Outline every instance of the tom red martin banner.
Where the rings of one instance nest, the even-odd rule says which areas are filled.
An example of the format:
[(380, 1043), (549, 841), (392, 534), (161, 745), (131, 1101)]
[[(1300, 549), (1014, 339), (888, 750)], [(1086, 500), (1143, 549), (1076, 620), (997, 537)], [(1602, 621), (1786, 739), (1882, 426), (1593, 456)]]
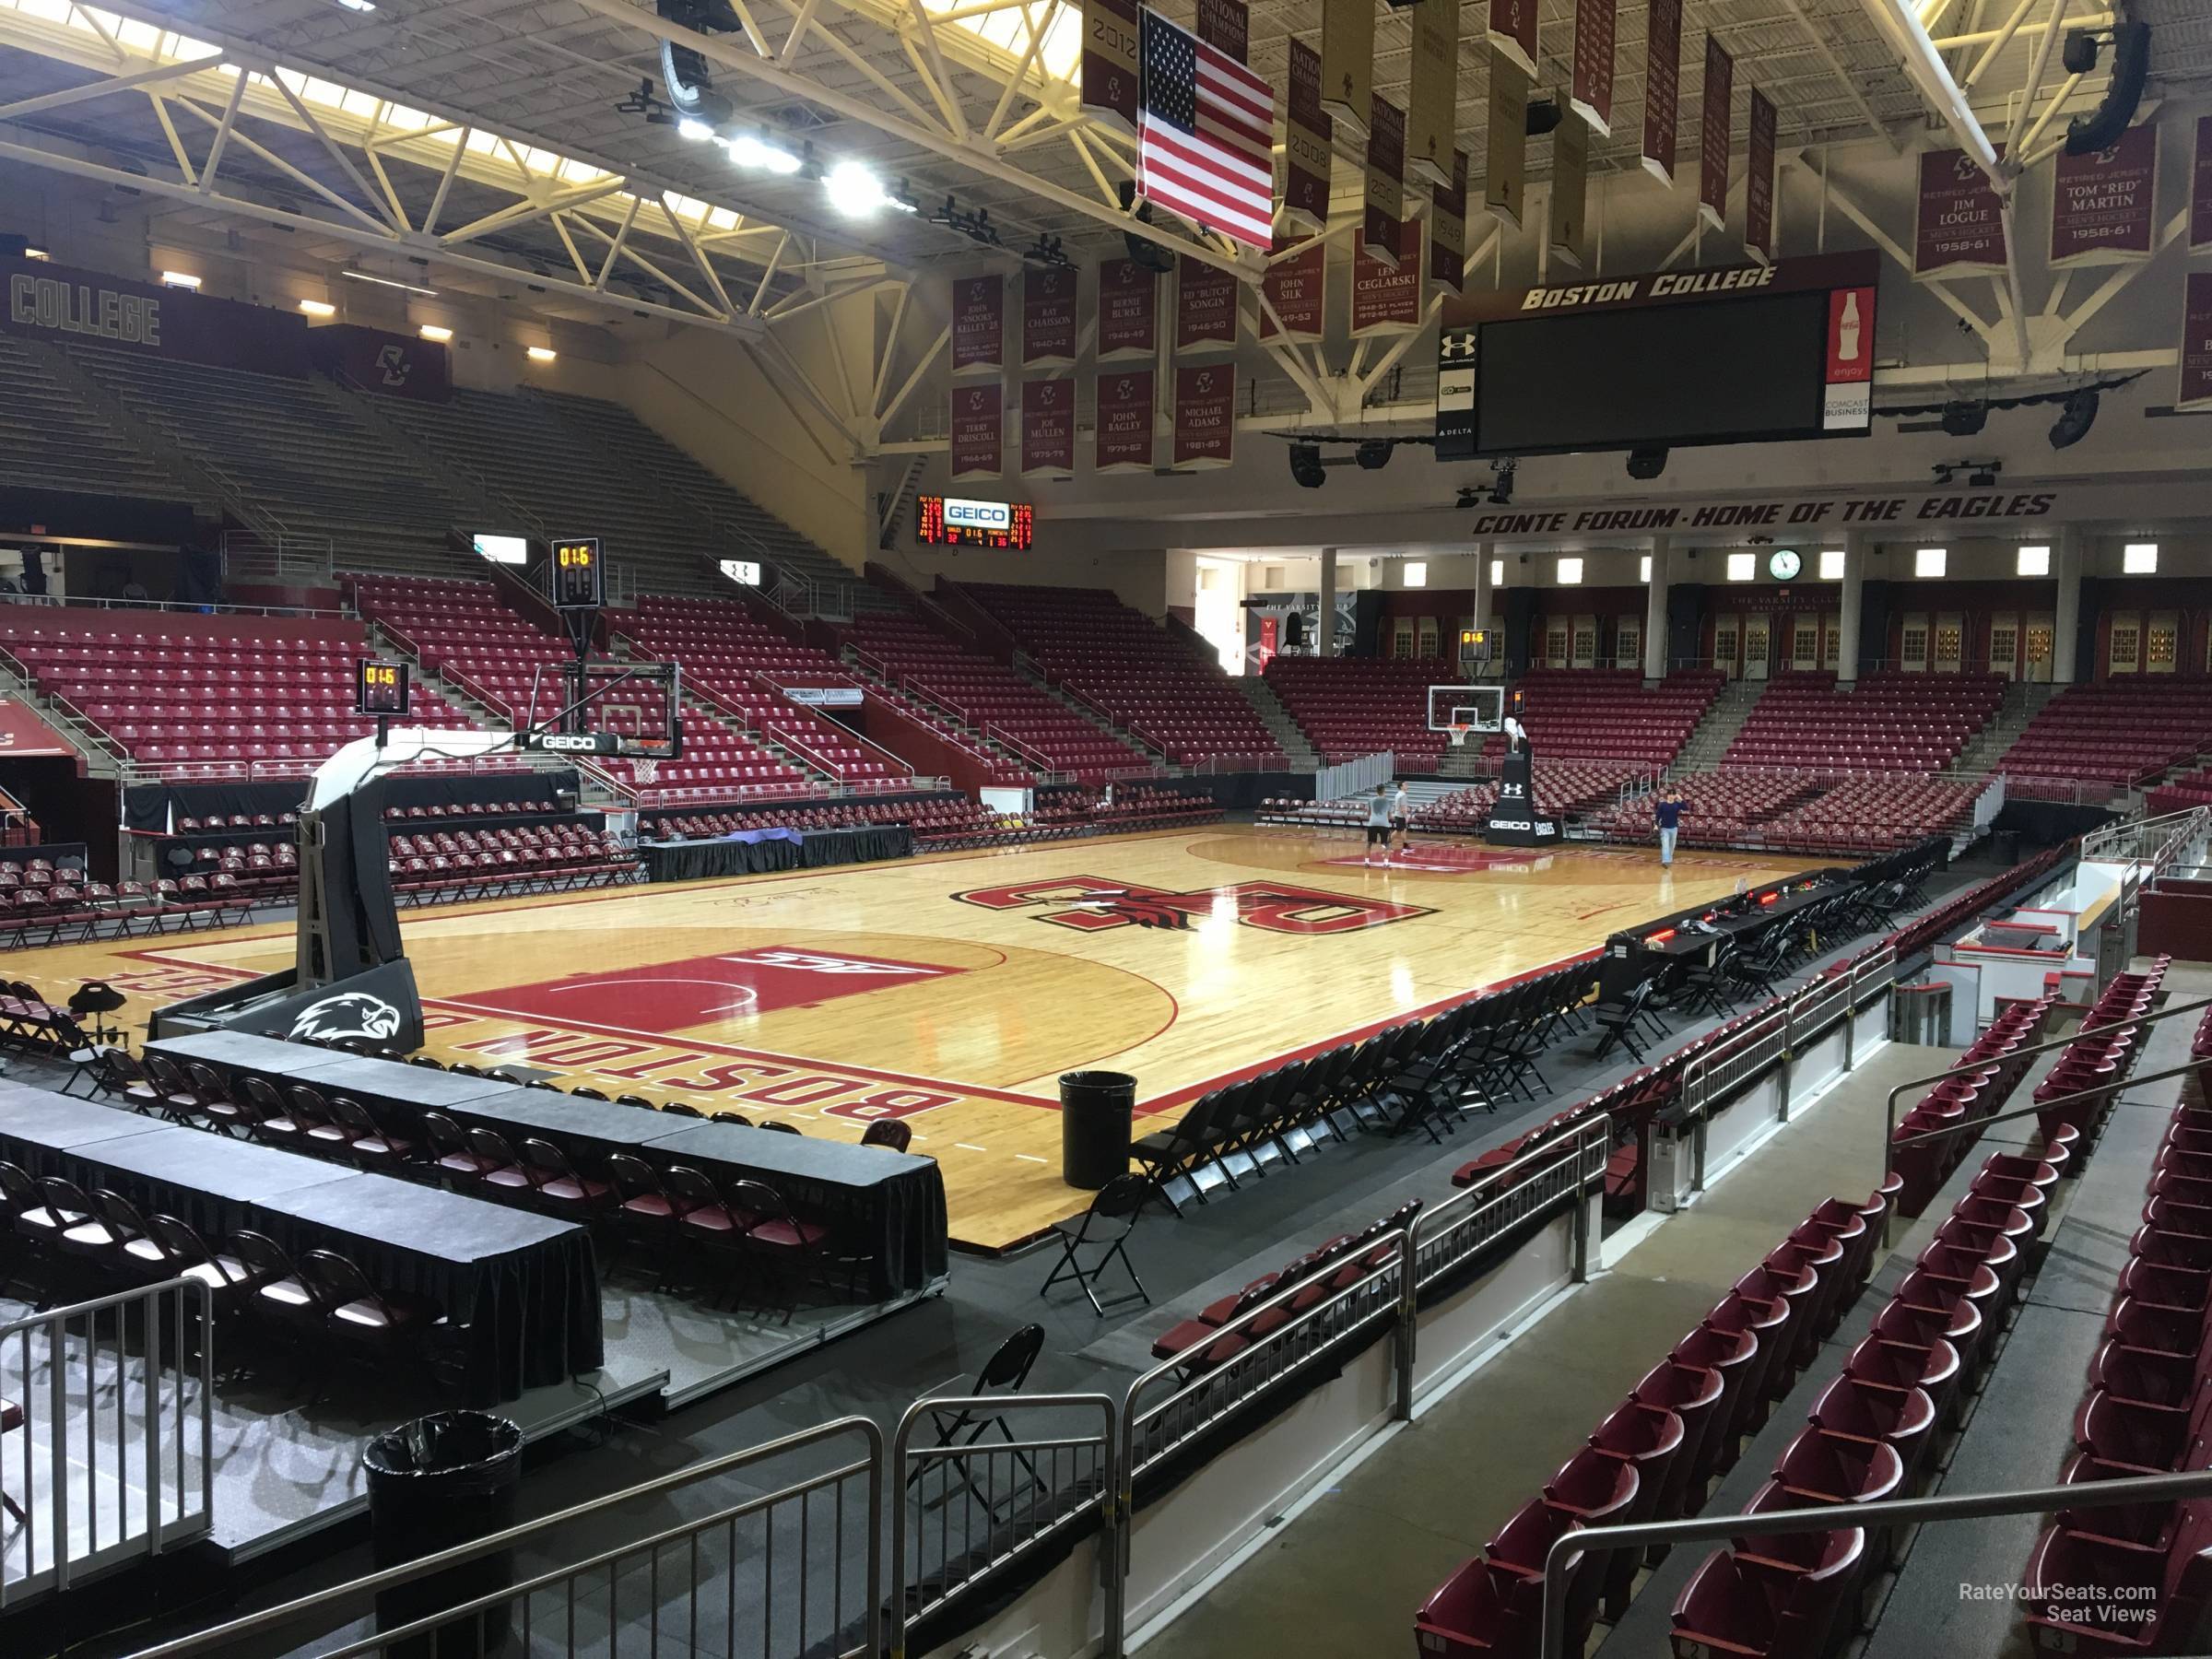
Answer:
[[(1299, 344), (1318, 341), (1324, 336), (1327, 247), (1318, 241), (1295, 255), (1268, 266), (1261, 289), (1268, 303), (1258, 312), (1257, 333), (1262, 340), (1286, 339)], [(1279, 317), (1283, 327), (1278, 331), (1274, 317)]]
[(1750, 96), (1746, 195), (1747, 223), (1745, 241), (1747, 252), (1761, 265), (1771, 264), (1774, 253), (1774, 214), (1776, 181), (1776, 106), (1756, 88)]
[(1928, 151), (1920, 157), (1914, 251), (1914, 275), (1924, 276), (1974, 270), (2002, 270), (2006, 263), (2001, 205), (1982, 168), (1962, 150)]
[(1647, 51), (1641, 152), (1642, 166), (1663, 182), (1672, 183), (1677, 147), (1682, 0), (1650, 0), (1647, 15)]
[(1232, 461), (1236, 374), (1233, 363), (1178, 367), (1175, 378), (1175, 422), (1172, 460), (1174, 467), (1196, 469), (1228, 466)]
[(1071, 365), (1076, 359), (1077, 341), (1077, 273), (1073, 267), (1032, 268), (1024, 269), (1022, 308), (1022, 364), (1027, 367)]
[(952, 285), (951, 354), (953, 373), (999, 370), (1005, 365), (1005, 285), (1002, 276), (992, 275), (955, 280)]
[(1710, 33), (1706, 38), (1704, 76), (1700, 131), (1700, 213), (1714, 229), (1724, 227), (1732, 136), (1733, 105), (1733, 58)]
[(1003, 389), (999, 382), (992, 381), (956, 385), (951, 393), (950, 454), (952, 476), (957, 479), (999, 477), (1003, 470)]
[(2212, 271), (2188, 272), (2184, 298), (2183, 333), (2176, 401), (2177, 409), (2212, 409)]
[(1237, 333), (1237, 318), (1241, 285), (1236, 274), (1185, 256), (1180, 260), (1176, 320), (1176, 350), (1181, 353), (1197, 349), (1235, 347)]
[(1280, 205), (1286, 226), (1317, 235), (1326, 227), (1332, 169), (1333, 120), (1322, 108), (1322, 65), (1320, 57), (1303, 42), (1293, 38), (1289, 43), (1284, 173)]
[(2157, 162), (2157, 128), (2147, 123), (2125, 131), (2111, 149), (2081, 156), (2059, 155), (2053, 169), (2049, 263), (2054, 266), (2129, 262), (2149, 258), (2153, 251)]
[(1099, 265), (1097, 352), (1100, 361), (1124, 356), (1152, 357), (1158, 349), (1158, 274), (1128, 259), (1105, 260)]
[(1021, 444), (1021, 471), (1026, 475), (1073, 473), (1074, 465), (1076, 382), (1072, 379), (1026, 381), (1023, 386), (1020, 417)]
[(1149, 368), (1117, 371), (1100, 371), (1096, 378), (1095, 468), (1101, 473), (1151, 470), (1154, 465), (1155, 416), (1154, 409), (1155, 372)]
[(1574, 44), (1571, 73), (1570, 99), (1571, 111), (1602, 135), (1611, 135), (1616, 39), (1616, 0), (1576, 0)]

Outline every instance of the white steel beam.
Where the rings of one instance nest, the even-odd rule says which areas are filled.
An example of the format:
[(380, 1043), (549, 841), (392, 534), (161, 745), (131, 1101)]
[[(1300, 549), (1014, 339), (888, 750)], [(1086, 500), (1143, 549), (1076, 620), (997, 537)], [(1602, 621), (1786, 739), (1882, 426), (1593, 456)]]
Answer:
[(219, 53), (202, 57), (178, 61), (73, 88), (0, 105), (0, 120), (16, 120), (118, 92), (141, 88), (217, 68), (223, 60)]

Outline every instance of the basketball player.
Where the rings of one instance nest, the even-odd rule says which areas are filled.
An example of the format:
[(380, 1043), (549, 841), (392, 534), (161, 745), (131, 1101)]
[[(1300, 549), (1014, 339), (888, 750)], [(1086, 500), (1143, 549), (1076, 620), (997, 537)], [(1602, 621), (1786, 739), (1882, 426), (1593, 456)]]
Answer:
[(1384, 863), (1388, 863), (1393, 831), (1393, 809), (1385, 783), (1378, 783), (1369, 803), (1366, 825), (1366, 844), (1362, 864), (1371, 864), (1375, 848), (1380, 845), (1383, 848)]
[(1662, 868), (1671, 867), (1684, 804), (1679, 789), (1670, 784), (1661, 794), (1654, 806), (1654, 818), (1660, 843)]
[(1386, 850), (1391, 853), (1403, 850), (1409, 835), (1410, 817), (1410, 804), (1408, 792), (1401, 780), (1397, 784), (1392, 803), (1391, 825), (1393, 838)]

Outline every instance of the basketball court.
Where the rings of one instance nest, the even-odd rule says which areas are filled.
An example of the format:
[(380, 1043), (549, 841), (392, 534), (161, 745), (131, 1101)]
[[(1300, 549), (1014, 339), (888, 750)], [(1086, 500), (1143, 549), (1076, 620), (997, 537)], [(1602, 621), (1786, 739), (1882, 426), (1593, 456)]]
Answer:
[[(403, 918), (406, 946), (424, 997), (428, 1052), (448, 1060), (525, 1067), (560, 1083), (797, 1123), (806, 1133), (856, 1140), (876, 1116), (909, 1120), (915, 1147), (942, 1164), (956, 1241), (994, 1249), (1028, 1238), (1088, 1200), (1060, 1182), (1056, 1077), (1083, 1066), (1124, 1070), (1139, 1078), (1139, 1113), (1171, 1113), (1209, 1088), (1348, 1040), (1596, 947), (1609, 931), (1796, 868), (1754, 856), (1683, 855), (1669, 873), (1641, 850), (1499, 850), (1455, 838), (1424, 837), (1369, 867), (1357, 836), (1229, 827), (925, 857), (874, 865), (412, 911)], [(18, 957), (24, 977), (58, 994), (101, 976), (132, 996), (127, 1018), (289, 963), (295, 934), (289, 924), (51, 947)]]

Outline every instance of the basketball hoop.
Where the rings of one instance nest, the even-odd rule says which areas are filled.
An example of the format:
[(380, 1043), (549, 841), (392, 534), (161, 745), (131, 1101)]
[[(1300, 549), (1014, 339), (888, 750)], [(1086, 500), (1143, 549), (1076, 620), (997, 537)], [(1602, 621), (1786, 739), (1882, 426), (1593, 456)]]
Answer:
[(1449, 729), (1450, 738), (1453, 747), (1464, 747), (1470, 728), (1465, 724), (1454, 724)]
[(650, 758), (638, 758), (632, 760), (631, 766), (633, 782), (641, 786), (650, 787), (656, 782), (660, 763), (657, 759)]

